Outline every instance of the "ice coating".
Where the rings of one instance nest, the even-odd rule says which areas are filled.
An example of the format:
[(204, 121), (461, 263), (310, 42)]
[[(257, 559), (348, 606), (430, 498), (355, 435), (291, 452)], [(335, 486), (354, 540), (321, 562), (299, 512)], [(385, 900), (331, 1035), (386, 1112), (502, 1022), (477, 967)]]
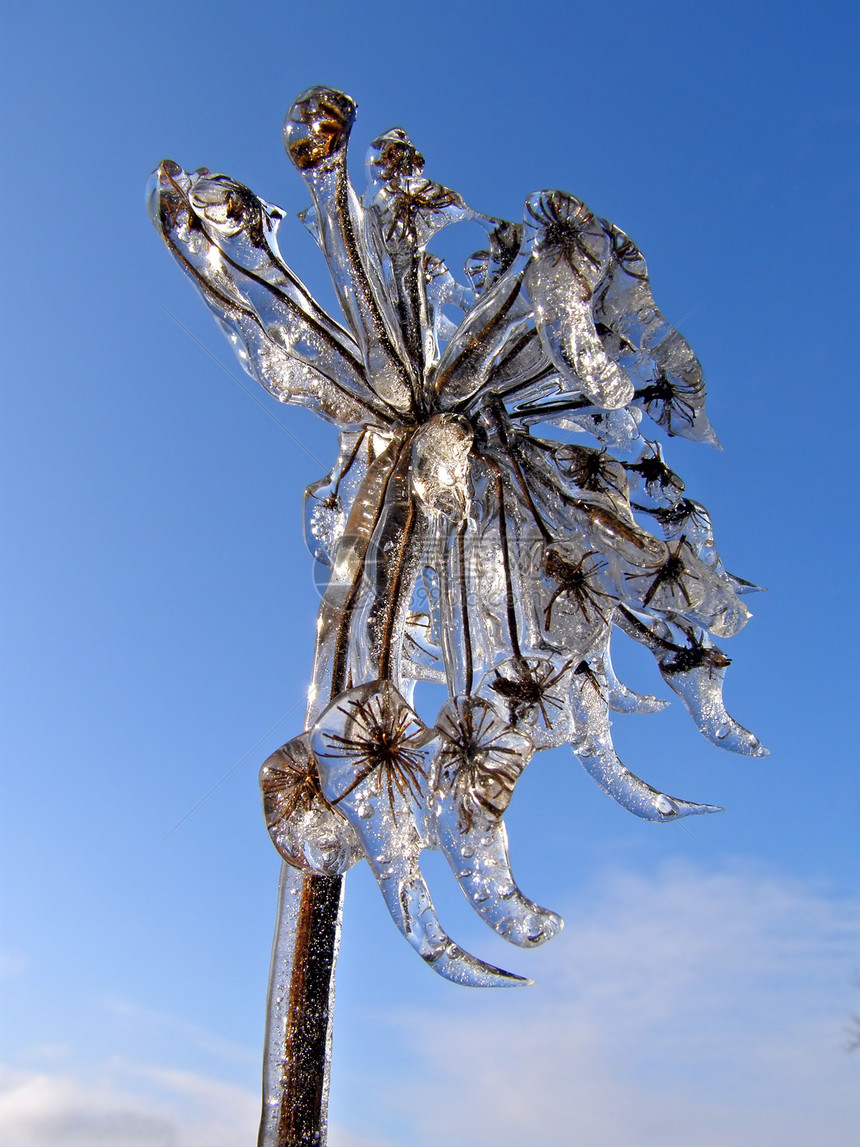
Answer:
[(581, 201), (560, 192), (541, 192), (526, 200), (526, 233), (530, 242), (531, 255), (525, 277), (525, 287), (533, 301), (537, 328), (548, 355), (574, 393), (577, 389), (598, 408), (612, 410), (626, 406), (634, 396), (633, 384), (619, 364), (607, 353), (594, 323), (593, 300), (595, 288), (605, 278), (609, 259), (609, 238), (599, 222)]
[(348, 818), (360, 842), (396, 926), (421, 957), (443, 977), (470, 986), (503, 986), (523, 980), (481, 961), (456, 946), (441, 927), (418, 862), (424, 844), (414, 812), (423, 802), (421, 781), (427, 779), (427, 731), (407, 703), (386, 679), (349, 690), (333, 701), (315, 724), (311, 739), (321, 777), (321, 787), (328, 801)]
[(330, 875), (343, 873), (361, 858), (361, 847), (347, 820), (326, 800), (321, 790), (316, 762), (308, 734), (303, 734), (280, 748), (265, 761), (261, 769), (260, 779), (266, 823), (272, 840), (281, 856), (293, 866)]
[(488, 701), (469, 695), (453, 698), (440, 710), (436, 725), (439, 747), (432, 766), (431, 787), (432, 797), (428, 807), (428, 833), (447, 858), (464, 893), (482, 919), (508, 941), (524, 947), (533, 947), (551, 938), (563, 927), (560, 916), (535, 904), (521, 893), (514, 879), (509, 860), (506, 831), (502, 819), (518, 779), (536, 749), (531, 739), (504, 722)]
[(684, 338), (666, 320), (654, 303), (644, 257), (630, 238), (608, 221), (602, 220), (602, 225), (611, 243), (610, 265), (595, 304), (595, 317), (605, 345), (611, 347), (637, 387), (634, 398), (668, 434), (717, 445), (717, 439), (705, 413), (705, 386), (701, 365)]
[[(750, 617), (741, 597), (758, 587), (724, 569), (708, 510), (687, 491), (653, 434), (718, 444), (706, 415), (703, 367), (654, 302), (644, 257), (629, 236), (567, 192), (543, 189), (526, 198), (520, 223), (477, 212), (453, 189), (427, 176), (425, 158), (402, 127), (390, 128), (369, 145), (362, 194), (350, 182), (347, 153), (357, 107), (345, 93), (317, 86), (301, 94), (287, 113), (283, 142), (312, 199), (301, 215), (328, 263), (343, 317), (327, 315), (285, 261), (276, 242), (283, 211), (233, 178), (164, 161), (152, 176), (148, 200), (153, 223), (230, 340), (244, 369), (280, 401), (306, 406), (337, 427), (341, 439), (335, 466), (305, 492), (305, 537), (323, 578), (306, 729), (266, 760), (260, 775), (266, 824), (281, 857), (303, 871), (331, 877), (366, 859), (397, 928), (429, 966), (448, 979), (473, 986), (508, 986), (527, 982), (460, 950), (440, 924), (419, 864), (422, 849), (441, 850), (471, 906), (496, 933), (527, 949), (557, 934), (562, 920), (524, 895), (513, 878), (504, 819), (519, 778), (538, 752), (566, 743), (594, 781), (623, 808), (656, 823), (719, 809), (668, 795), (639, 778), (620, 761), (612, 744), (610, 714), (655, 714), (669, 702), (626, 686), (613, 669), (612, 638), (632, 639), (653, 653), (660, 679), (681, 701), (704, 736), (721, 748), (758, 758), (767, 750), (727, 712), (722, 692), (730, 660), (714, 642), (734, 635)], [(440, 230), (465, 221), (483, 227), (487, 245), (468, 258), (462, 274), (431, 249)], [(448, 699), (436, 714), (416, 712), (416, 682), (447, 684)]]
[(700, 804), (672, 797), (648, 785), (624, 766), (615, 752), (610, 735), (609, 705), (601, 690), (600, 677), (583, 661), (575, 672), (571, 689), (571, 704), (576, 732), (571, 740), (572, 748), (586, 771), (598, 785), (622, 806), (641, 818), (653, 821), (665, 821), (687, 816), (722, 811), (718, 806)]

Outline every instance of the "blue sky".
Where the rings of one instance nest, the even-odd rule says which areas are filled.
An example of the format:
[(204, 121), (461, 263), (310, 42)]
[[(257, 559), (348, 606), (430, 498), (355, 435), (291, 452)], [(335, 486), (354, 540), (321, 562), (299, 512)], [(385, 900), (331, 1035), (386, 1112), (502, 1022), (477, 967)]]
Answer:
[[(153, 233), (142, 206), (146, 174), (164, 157), (229, 173), (294, 214), (307, 200), (279, 142), (283, 112), (297, 93), (314, 82), (346, 89), (359, 103), (354, 160), (380, 130), (401, 123), (426, 155), (429, 173), (485, 212), (517, 219), (525, 195), (545, 186), (568, 189), (630, 234), (647, 256), (657, 299), (703, 359), (722, 453), (673, 440), (667, 457), (712, 514), (727, 567), (767, 587), (746, 630), (730, 642), (729, 708), (772, 749), (766, 761), (729, 756), (702, 741), (676, 701), (663, 715), (617, 719), (612, 733), (629, 767), (674, 794), (727, 806), (727, 813), (685, 826), (640, 824), (600, 793), (565, 750), (540, 755), (521, 781), (508, 818), (514, 865), (523, 890), (566, 916), (563, 935), (533, 955), (508, 949), (471, 916), (438, 856), (425, 865), (446, 928), (468, 948), (538, 981), (524, 992), (474, 993), (436, 980), (397, 935), (363, 866), (350, 873), (336, 1015), (331, 1147), (504, 1147), (529, 1141), (593, 1146), (853, 1143), (859, 1058), (844, 1051), (853, 1012), (860, 1011), (855, 704), (856, 251), (856, 18), (848, 4), (611, 4), (495, 3), (371, 4), (60, 4), (36, 2), (14, 7), (4, 18), (5, 193), (4, 586), (0, 1138), (10, 1147), (228, 1147), (252, 1141), (278, 860), (263, 829), (255, 774), (262, 759), (300, 729), (317, 601), (300, 529), (300, 493), (333, 462), (334, 435), (305, 412), (280, 407), (241, 376), (214, 324)], [(286, 258), (330, 306), (326, 269), (294, 218), (282, 229)], [(630, 654), (628, 677), (644, 691), (662, 692), (652, 666)]]

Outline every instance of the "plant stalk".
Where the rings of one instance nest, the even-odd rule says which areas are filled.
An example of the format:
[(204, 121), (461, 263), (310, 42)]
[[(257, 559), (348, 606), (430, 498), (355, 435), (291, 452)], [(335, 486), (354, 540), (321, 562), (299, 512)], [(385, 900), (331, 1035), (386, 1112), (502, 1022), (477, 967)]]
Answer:
[(267, 1008), (267, 1025), (263, 1080), (263, 1107), (257, 1147), (325, 1147), (334, 997), (334, 971), (340, 943), (343, 879), (304, 873), (285, 863), (282, 867)]

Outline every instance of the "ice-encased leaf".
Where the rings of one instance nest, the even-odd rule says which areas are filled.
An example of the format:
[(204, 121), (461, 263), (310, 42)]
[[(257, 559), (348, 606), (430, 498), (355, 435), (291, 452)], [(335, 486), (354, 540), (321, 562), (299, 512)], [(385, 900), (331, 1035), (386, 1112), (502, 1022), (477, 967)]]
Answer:
[(641, 818), (656, 822), (663, 822), (687, 816), (723, 811), (719, 806), (700, 804), (670, 796), (649, 785), (626, 768), (617, 756), (611, 739), (608, 703), (601, 692), (599, 682), (584, 661), (574, 673), (570, 691), (574, 730), (570, 744), (579, 762), (596, 783), (620, 805)]
[(397, 412), (409, 412), (419, 387), (413, 363), (404, 344), (396, 312), (396, 303), (385, 288), (380, 253), (361, 239), (366, 233), (364, 208), (352, 188), (347, 171), (347, 145), (355, 114), (355, 103), (342, 92), (316, 86), (302, 93), (289, 109), (284, 126), (285, 149), (312, 193), (319, 241), (328, 262), (337, 295), (360, 349), (370, 387), (381, 399)]
[[(150, 205), (153, 221), (184, 271), (190, 276), (232, 344), (244, 369), (282, 401), (304, 405), (339, 425), (386, 422), (389, 415), (365, 384), (362, 366), (356, 356), (354, 341), (318, 307), (302, 284), (275, 255), (273, 223), (265, 205), (242, 186), (225, 176), (213, 177), (185, 173), (171, 161), (164, 161), (153, 175)], [(201, 182), (207, 195), (194, 206), (193, 197)], [(237, 218), (226, 213), (235, 198)], [(215, 219), (207, 216), (217, 204), (219, 211)], [(227, 222), (220, 221), (222, 207)]]
[(607, 270), (610, 243), (599, 222), (581, 201), (560, 191), (534, 193), (526, 202), (525, 220), (526, 244), (532, 254), (525, 273), (525, 287), (535, 306), (535, 322), (544, 348), (555, 366), (571, 385), (601, 409), (620, 409), (633, 398), (634, 386), (625, 373), (607, 354), (596, 330), (592, 310), (593, 295)]
[(521, 294), (523, 270), (528, 254), (522, 249), (508, 268), (477, 301), (458, 326), (430, 376), (430, 392), (448, 405), (467, 399), (481, 392), (493, 376), (498, 365), (515, 346), (533, 320), (528, 305)]
[(430, 518), (411, 489), (412, 456), (407, 443), (400, 456), (392, 467), (366, 555), (360, 590), (350, 605), (351, 620), (348, 650), (352, 679), (362, 681), (384, 677), (390, 679), (399, 689), (402, 683), (401, 663), (406, 620), (431, 528)]
[(371, 458), (382, 451), (379, 435), (365, 429), (341, 432), (339, 455), (336, 465), (330, 474), (307, 487), (304, 496), (305, 543), (315, 559), (329, 566), (333, 564), (337, 547), (346, 527), (347, 519), (367, 471)]
[(350, 663), (351, 633), (363, 594), (368, 568), (375, 560), (372, 544), (374, 534), (384, 517), (387, 495), (394, 471), (403, 464), (409, 438), (403, 430), (394, 432), (378, 456), (374, 455), (355, 495), (344, 532), (337, 545), (333, 563), (318, 614), (313, 676), (309, 694), (313, 715), (317, 716), (333, 694), (343, 692), (355, 675), (355, 667)]
[(606, 278), (594, 297), (594, 315), (607, 349), (632, 379), (636, 388), (635, 398), (652, 418), (669, 433), (717, 446), (718, 442), (705, 413), (705, 388), (701, 365), (687, 342), (666, 320), (654, 303), (645, 261), (635, 244), (621, 230), (605, 220), (600, 221), (612, 245)]

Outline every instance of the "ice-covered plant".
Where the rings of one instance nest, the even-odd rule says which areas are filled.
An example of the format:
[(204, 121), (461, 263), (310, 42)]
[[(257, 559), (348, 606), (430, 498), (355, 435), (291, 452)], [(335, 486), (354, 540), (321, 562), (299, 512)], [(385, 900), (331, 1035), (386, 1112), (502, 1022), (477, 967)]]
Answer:
[[(740, 597), (756, 587), (726, 571), (717, 551), (707, 509), (689, 496), (652, 434), (717, 443), (705, 413), (703, 370), (688, 344), (654, 305), (644, 258), (630, 237), (568, 193), (548, 189), (528, 196), (520, 223), (479, 214), (452, 190), (424, 176), (424, 159), (400, 127), (381, 134), (367, 152), (367, 188), (360, 198), (349, 181), (346, 150), (356, 106), (344, 93), (317, 86), (296, 99), (284, 123), (286, 151), (305, 181), (313, 203), (301, 216), (327, 259), (346, 325), (326, 314), (283, 260), (275, 240), (282, 212), (233, 179), (163, 161), (152, 179), (149, 210), (168, 247), (197, 286), (247, 371), (281, 402), (305, 405), (338, 428), (341, 448), (333, 471), (305, 492), (306, 535), (330, 574), (320, 607), (305, 730), (267, 759), (261, 773), (265, 818), (284, 865), (270, 994), (261, 1145), (324, 1143), (331, 994), (344, 872), (361, 859), (368, 861), (396, 926), (433, 971), (464, 985), (503, 986), (527, 982), (463, 951), (442, 930), (418, 862), (423, 848), (441, 849), (474, 910), (508, 942), (530, 948), (555, 936), (563, 922), (520, 892), (511, 873), (503, 818), (518, 779), (536, 752), (568, 743), (586, 772), (614, 799), (639, 817), (661, 822), (718, 810), (661, 792), (626, 769), (612, 747), (609, 713), (654, 713), (667, 702), (632, 692), (613, 671), (609, 642), (616, 630), (646, 647), (704, 735), (719, 747), (757, 757), (767, 751), (725, 711), (721, 689), (729, 660), (714, 641), (735, 635), (750, 616)], [(427, 246), (441, 229), (467, 220), (485, 229), (486, 247), (469, 258), (460, 279)], [(449, 697), (437, 714), (420, 716), (412, 705), (417, 681), (444, 683)], [(564, 442), (550, 436), (554, 427), (572, 433)]]

